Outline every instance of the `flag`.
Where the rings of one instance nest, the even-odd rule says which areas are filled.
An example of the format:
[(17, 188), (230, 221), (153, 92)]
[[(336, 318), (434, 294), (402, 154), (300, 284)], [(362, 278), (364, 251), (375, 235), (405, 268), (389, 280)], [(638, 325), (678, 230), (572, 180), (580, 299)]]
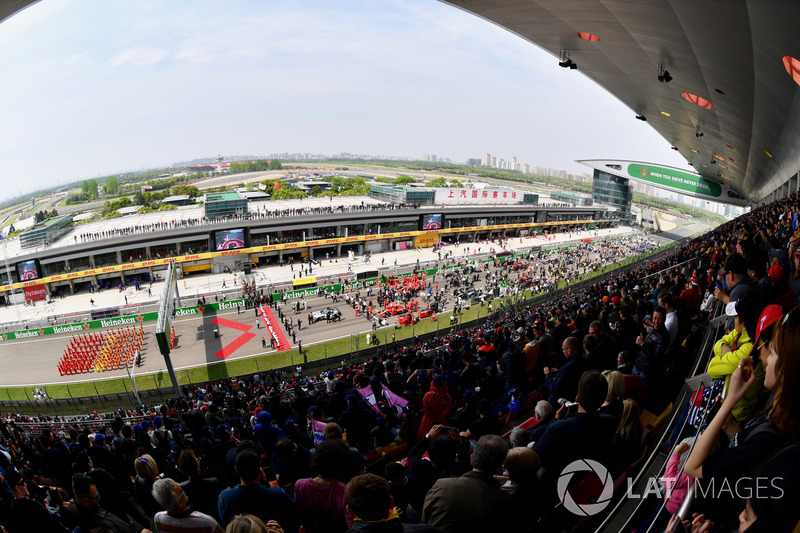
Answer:
[(360, 388), (355, 389), (364, 399), (376, 413), (380, 413), (380, 409), (378, 408), (377, 401), (373, 392), (370, 387)]
[(404, 416), (403, 409), (408, 405), (408, 401), (392, 392), (386, 385), (382, 385), (384, 395), (387, 400), (389, 405), (395, 407), (398, 413), (398, 416)]
[(280, 190), (281, 188), (280, 183), (276, 182), (274, 185), (274, 190)]
[(312, 427), (314, 443), (315, 446), (319, 446), (324, 440), (323, 435), (323, 430), (326, 424), (324, 422), (316, 420), (312, 420)]

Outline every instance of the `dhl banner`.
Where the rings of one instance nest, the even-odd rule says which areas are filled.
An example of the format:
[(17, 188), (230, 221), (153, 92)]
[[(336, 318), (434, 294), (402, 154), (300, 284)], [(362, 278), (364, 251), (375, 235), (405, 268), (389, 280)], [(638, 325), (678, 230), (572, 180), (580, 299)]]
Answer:
[(435, 245), (439, 242), (439, 233), (435, 231), (433, 232), (423, 233), (416, 237), (415, 246), (419, 248), (424, 248), (431, 247)]
[(427, 239), (436, 239), (433, 243), (426, 246), (433, 246), (438, 240), (438, 235), (456, 233), (478, 231), (493, 231), (506, 229), (559, 226), (563, 225), (584, 224), (594, 222), (590, 220), (578, 220), (537, 223), (533, 222), (487, 226), (449, 228), (431, 231), (416, 231), (369, 235), (364, 235), (327, 239), (296, 242), (195, 254), (173, 257), (168, 257), (80, 271), (45, 277), (35, 280), (0, 286), (0, 291), (10, 290), (12, 286), (17, 289), (40, 284), (79, 279), (103, 274), (120, 272), (166, 265), (171, 261), (181, 263), (202, 260), (231, 255), (250, 254), (272, 251), (286, 250), (326, 245), (355, 243), (376, 240), (412, 237)]

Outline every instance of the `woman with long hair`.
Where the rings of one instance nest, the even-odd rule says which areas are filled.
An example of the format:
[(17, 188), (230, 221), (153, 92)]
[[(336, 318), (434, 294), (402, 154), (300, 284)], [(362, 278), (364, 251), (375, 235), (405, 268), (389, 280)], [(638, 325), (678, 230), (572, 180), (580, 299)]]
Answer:
[[(764, 385), (774, 396), (762, 414), (740, 429), (731, 416), (734, 407), (756, 381), (753, 358), (744, 358), (731, 376), (729, 392), (716, 415), (698, 441), (686, 463), (685, 473), (701, 481), (708, 497), (700, 501), (699, 509), (715, 522), (723, 525), (736, 520), (735, 512), (744, 507), (746, 497), (755, 490), (754, 475), (778, 448), (783, 440), (800, 436), (800, 394), (795, 394), (800, 376), (800, 306), (776, 322), (770, 341), (759, 346), (758, 356), (765, 369)], [(723, 430), (730, 436), (730, 444), (715, 450)], [(734, 492), (719, 490), (726, 485), (737, 488)], [(786, 476), (796, 476), (797, 472), (786, 472)]]
[(638, 403), (632, 399), (625, 399), (620, 420), (615, 434), (612, 441), (611, 454), (609, 469), (614, 477), (618, 476), (640, 457), (642, 449), (644, 431), (640, 420), (641, 409)]

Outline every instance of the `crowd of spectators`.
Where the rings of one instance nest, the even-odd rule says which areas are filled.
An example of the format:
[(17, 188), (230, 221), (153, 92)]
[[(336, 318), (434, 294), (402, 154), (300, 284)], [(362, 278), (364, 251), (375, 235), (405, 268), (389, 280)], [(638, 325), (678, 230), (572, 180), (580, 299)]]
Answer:
[(368, 212), (382, 210), (395, 210), (418, 209), (420, 204), (379, 203), (368, 203), (363, 201), (359, 204), (351, 205), (336, 205), (313, 207), (304, 207), (280, 209), (270, 209), (258, 207), (255, 211), (249, 211), (245, 213), (221, 216), (185, 217), (168, 221), (134, 225), (93, 232), (72, 233), (74, 243), (89, 242), (110, 239), (124, 236), (162, 231), (169, 231), (186, 227), (215, 224), (233, 221), (243, 221), (273, 218), (298, 217), (327, 214), (362, 212)]
[[(800, 396), (792, 394), (800, 371), (800, 311), (793, 311), (800, 287), (797, 198), (793, 196), (745, 215), (652, 260), (544, 304), (498, 306), (476, 324), (424, 341), (392, 342), (366, 363), (343, 363), (312, 378), (269, 373), (211, 383), (140, 413), (136, 423), (125, 423), (122, 416), (32, 432), (9, 416), (2, 424), (0, 522), (10, 531), (209, 531), (320, 531), (511, 531), (544, 530), (558, 503), (556, 485), (563, 468), (577, 459), (592, 459), (606, 465), (614, 479), (627, 474), (652, 441), (639, 420), (642, 409), (658, 414), (677, 394), (692, 364), (715, 301), (732, 319), (715, 352), (708, 373), (728, 384), (729, 394), (694, 445), (675, 448), (685, 454), (685, 475), (710, 483), (773, 476), (765, 497), (738, 491), (697, 500), (695, 527), (727, 527), (739, 520), (740, 531), (790, 531), (799, 518), (796, 506), (776, 505), (775, 493), (796, 498)], [(539, 257), (502, 262), (498, 278), (512, 284), (555, 276), (563, 268), (579, 274), (585, 259), (579, 255), (543, 265)], [(502, 432), (532, 410), (534, 420), (503, 438)], [(698, 418), (689, 405), (686, 420)]]

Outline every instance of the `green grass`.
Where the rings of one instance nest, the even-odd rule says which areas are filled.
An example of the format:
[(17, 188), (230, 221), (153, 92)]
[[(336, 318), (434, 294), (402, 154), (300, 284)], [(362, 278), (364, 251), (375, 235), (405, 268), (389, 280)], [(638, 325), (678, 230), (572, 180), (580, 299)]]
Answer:
[[(220, 362), (193, 368), (176, 370), (176, 377), (181, 385), (197, 384), (220, 379), (292, 367), (304, 361), (297, 348), (285, 351)], [(98, 407), (97, 396), (132, 392), (130, 380), (126, 377), (99, 380), (82, 383), (67, 383), (42, 387), (51, 399), (83, 398), (79, 407), (85, 412)], [(374, 348), (366, 344), (366, 334), (373, 331), (366, 331), (347, 337), (303, 347), (309, 363), (330, 360), (331, 364), (338, 364), (344, 356), (350, 357), (356, 350), (356, 338), (359, 353)], [(437, 315), (438, 323), (427, 318), (421, 319), (416, 325), (396, 329), (392, 326), (381, 328), (376, 332), (383, 345), (390, 341), (393, 332), (398, 342), (437, 331), (449, 330), (451, 312)], [(670, 248), (677, 246), (686, 239), (682, 239), (662, 246), (646, 255), (626, 259), (618, 263), (611, 264), (573, 280), (569, 285), (578, 291), (580, 284), (591, 283), (593, 279), (636, 262), (642, 262)], [(164, 370), (153, 374), (135, 376), (137, 390), (168, 389), (172, 387), (167, 372)], [(32, 401), (32, 387), (0, 387), (0, 400)], [(466, 325), (486, 316), (488, 309), (488, 302), (485, 306), (475, 305), (463, 310), (459, 322)], [(558, 296), (558, 294), (532, 293), (527, 289), (523, 294), (524, 301), (537, 300)], [(507, 298), (498, 298), (492, 302), (496, 310), (506, 302)], [(562, 279), (555, 291), (563, 289), (567, 286)], [(365, 320), (363, 325), (368, 328), (369, 322)]]

